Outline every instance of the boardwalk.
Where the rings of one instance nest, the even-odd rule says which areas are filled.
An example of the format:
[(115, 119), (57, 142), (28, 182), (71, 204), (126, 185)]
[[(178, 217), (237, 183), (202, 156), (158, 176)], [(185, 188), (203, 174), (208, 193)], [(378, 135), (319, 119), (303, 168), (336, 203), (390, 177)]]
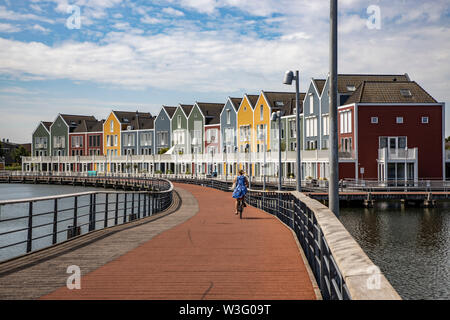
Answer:
[[(180, 209), (173, 213), (150, 223), (142, 223), (48, 260), (2, 275), (0, 270), (0, 298), (84, 299), (317, 299), (311, 278), (300, 254), (297, 244), (291, 231), (273, 216), (251, 207), (246, 208), (243, 221), (234, 215), (234, 203), (229, 193), (193, 185), (175, 184), (182, 201)], [(72, 264), (80, 265), (82, 271), (81, 290), (69, 290), (64, 286), (67, 276), (65, 268)]]

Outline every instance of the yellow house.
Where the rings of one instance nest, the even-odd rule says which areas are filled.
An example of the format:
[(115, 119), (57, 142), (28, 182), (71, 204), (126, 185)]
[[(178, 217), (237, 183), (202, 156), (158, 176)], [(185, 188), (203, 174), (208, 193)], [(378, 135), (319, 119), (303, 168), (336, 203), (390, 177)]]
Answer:
[(271, 111), (271, 107), (263, 90), (261, 92), (255, 105), (253, 115), (254, 118), (253, 121), (255, 129), (255, 132), (252, 143), (253, 143), (253, 150), (256, 152), (263, 152), (265, 146), (265, 150), (270, 150)]
[[(258, 99), (258, 95), (249, 95), (245, 94), (238, 109), (237, 114), (237, 138), (238, 150), (242, 155), (245, 151), (246, 145), (249, 144), (250, 146), (250, 152), (253, 152), (254, 120), (253, 112), (255, 104)], [(241, 162), (238, 169), (244, 168)], [(244, 161), (244, 159), (240, 159), (240, 162)], [(244, 169), (248, 172), (248, 167)]]
[(114, 111), (112, 111), (106, 120), (103, 125), (103, 154), (107, 156), (121, 156), (121, 124), (116, 115)]

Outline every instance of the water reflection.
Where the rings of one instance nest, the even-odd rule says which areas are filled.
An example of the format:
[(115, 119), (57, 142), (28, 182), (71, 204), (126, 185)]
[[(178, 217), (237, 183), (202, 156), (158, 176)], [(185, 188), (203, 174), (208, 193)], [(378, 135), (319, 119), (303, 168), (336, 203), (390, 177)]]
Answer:
[(375, 264), (381, 268), (391, 283), (404, 299), (450, 299), (450, 203), (440, 203), (437, 208), (430, 209), (405, 206), (398, 202), (392, 203), (376, 203), (374, 208), (367, 209), (363, 208), (341, 208), (341, 221)]

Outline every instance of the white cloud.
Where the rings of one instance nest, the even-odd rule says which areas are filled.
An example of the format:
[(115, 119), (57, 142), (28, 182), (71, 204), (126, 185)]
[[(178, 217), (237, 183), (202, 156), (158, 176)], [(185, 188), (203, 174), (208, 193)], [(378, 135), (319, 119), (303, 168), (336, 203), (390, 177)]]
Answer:
[(50, 29), (44, 27), (38, 24), (35, 24), (32, 28), (32, 30), (38, 31), (43, 33), (46, 34), (50, 32)]
[(184, 16), (184, 13), (182, 11), (174, 9), (174, 8), (169, 7), (167, 8), (163, 8), (162, 12), (166, 13), (166, 14), (179, 17)]
[(17, 26), (6, 23), (0, 23), (0, 32), (9, 33), (13, 33), (18, 32), (22, 31), (20, 30), (22, 29)]
[(26, 14), (20, 13), (10, 10), (9, 10), (4, 6), (0, 6), (0, 19), (3, 20), (22, 21), (26, 21), (33, 20), (40, 21), (48, 23), (54, 23), (54, 21), (50, 19), (32, 14)]

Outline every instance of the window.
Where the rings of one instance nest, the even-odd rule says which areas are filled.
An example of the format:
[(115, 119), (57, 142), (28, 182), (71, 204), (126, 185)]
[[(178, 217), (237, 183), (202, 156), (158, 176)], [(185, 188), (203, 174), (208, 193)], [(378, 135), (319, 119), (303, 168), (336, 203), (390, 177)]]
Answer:
[(310, 107), (309, 105), (310, 109), (310, 114), (313, 114), (314, 112), (314, 97), (311, 93), (310, 96)]
[(427, 116), (423, 117), (421, 117), (421, 120), (422, 124), (428, 124), (429, 122), (429, 117)]
[(178, 115), (177, 128), (180, 129), (181, 129), (181, 115)]
[(325, 135), (329, 135), (329, 117), (330, 116), (326, 115), (322, 117), (322, 132), (323, 130), (322, 134)]
[(371, 117), (371, 123), (374, 124), (378, 124), (378, 117)]
[(114, 123), (112, 119), (110, 122), (110, 132), (113, 132), (114, 130)]
[(340, 112), (339, 118), (340, 120), (340, 133), (342, 134), (347, 133), (351, 133), (352, 131), (352, 111), (350, 110), (345, 110), (347, 111)]
[(264, 119), (263, 105), (261, 105), (260, 108), (260, 121), (263, 121)]
[(398, 124), (402, 124), (403, 122), (403, 117), (396, 117), (396, 123)]
[(295, 120), (290, 120), (289, 123), (290, 137), (292, 138), (296, 138), (296, 124)]
[(118, 135), (114, 135), (114, 146), (118, 146)]
[(347, 91), (354, 92), (352, 91), (356, 91), (356, 89), (355, 85), (347, 85)]
[(317, 136), (317, 118), (313, 117), (315, 118), (312, 118), (306, 119), (306, 136), (308, 137)]
[(410, 90), (408, 89), (400, 89), (400, 92), (403, 97), (411, 97), (412, 95)]
[(227, 110), (226, 117), (226, 123), (229, 124), (231, 123), (231, 110)]

